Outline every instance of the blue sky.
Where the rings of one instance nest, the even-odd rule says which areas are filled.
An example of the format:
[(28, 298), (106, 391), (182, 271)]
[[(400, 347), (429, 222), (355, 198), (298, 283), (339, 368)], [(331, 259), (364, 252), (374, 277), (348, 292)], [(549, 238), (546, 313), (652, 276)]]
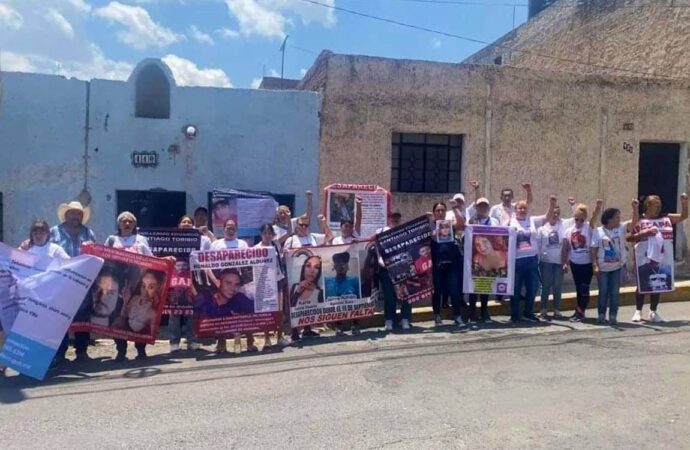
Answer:
[[(285, 34), (289, 35), (285, 68), (285, 77), (298, 78), (309, 68), (320, 51), (326, 48), (338, 53), (361, 54), (398, 58), (457, 62), (480, 49), (483, 45), (380, 22), (297, 0), (0, 0), (0, 67), (4, 70), (58, 73), (69, 77), (125, 79), (137, 62), (146, 57), (161, 57), (170, 65), (179, 84), (225, 86), (244, 88), (255, 86), (262, 75), (276, 74), (280, 69), (280, 45)], [(465, 3), (433, 3), (423, 0), (314, 0), (321, 3), (490, 42), (512, 29), (514, 8), (505, 4), (526, 5), (527, 0), (434, 0)], [(526, 20), (527, 8), (519, 5), (515, 10), (515, 24), (519, 25)]]

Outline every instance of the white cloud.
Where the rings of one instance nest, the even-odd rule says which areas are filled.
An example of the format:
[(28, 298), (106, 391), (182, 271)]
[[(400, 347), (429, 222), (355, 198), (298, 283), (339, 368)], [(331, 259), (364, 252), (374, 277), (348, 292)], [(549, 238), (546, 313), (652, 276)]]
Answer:
[(286, 18), (280, 14), (265, 7), (255, 0), (225, 0), (230, 11), (236, 18), (239, 23), (240, 32), (246, 36), (258, 35), (261, 36), (283, 38), (285, 34), (284, 30), (286, 22)]
[(45, 16), (46, 20), (55, 26), (63, 33), (70, 38), (74, 38), (74, 30), (71, 24), (60, 12), (55, 9), (50, 9)]
[(256, 78), (252, 80), (250, 86), (253, 89), (258, 89), (262, 81), (262, 78)]
[(185, 37), (175, 33), (171, 30), (155, 22), (144, 8), (137, 6), (129, 6), (116, 1), (110, 2), (107, 6), (96, 9), (93, 13), (97, 16), (122, 25), (125, 29), (118, 32), (117, 35), (119, 40), (124, 43), (138, 49), (145, 49), (149, 47), (164, 47), (182, 40)]
[(300, 71), (300, 77), (304, 77), (306, 74), (308, 70), (309, 69), (303, 68), (301, 68)]
[(191, 25), (189, 32), (190, 37), (196, 41), (203, 44), (214, 45), (215, 43), (213, 39), (210, 35), (205, 33), (198, 29), (197, 25)]
[(84, 0), (66, 0), (68, 4), (69, 4), (77, 11), (81, 13), (90, 13), (92, 8), (90, 4), (89, 4)]
[(213, 68), (203, 69), (199, 68), (195, 63), (186, 59), (172, 54), (169, 54), (162, 58), (162, 59), (170, 68), (175, 78), (177, 84), (183, 86), (199, 86), (222, 87), (232, 87), (230, 80), (222, 69)]
[(216, 30), (216, 32), (221, 38), (228, 40), (235, 39), (239, 37), (240, 37), (240, 33), (238, 31), (228, 28), (223, 28)]
[(24, 55), (6, 51), (2, 51), (0, 54), (0, 70), (4, 71), (25, 72), (34, 72), (35, 68), (29, 59), (29, 58)]
[(438, 38), (432, 38), (431, 41), (433, 48), (440, 48), (442, 44), (441, 40)]
[(22, 15), (17, 11), (13, 9), (8, 5), (0, 4), (0, 23), (4, 23), (6, 25), (10, 28), (16, 30), (22, 28), (24, 20)]

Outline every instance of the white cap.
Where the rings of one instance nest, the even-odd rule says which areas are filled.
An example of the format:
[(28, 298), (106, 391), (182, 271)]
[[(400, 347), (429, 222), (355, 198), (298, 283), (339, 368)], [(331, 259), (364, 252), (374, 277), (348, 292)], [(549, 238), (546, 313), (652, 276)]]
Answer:
[(483, 197), (480, 197), (482, 198), (477, 199), (475, 203), (477, 206), (481, 204), (486, 204), (484, 205), (490, 206), (490, 203), (487, 198)]
[(465, 202), (465, 198), (463, 194), (462, 193), (458, 193), (454, 195), (450, 201), (455, 201), (460, 200), (464, 203)]

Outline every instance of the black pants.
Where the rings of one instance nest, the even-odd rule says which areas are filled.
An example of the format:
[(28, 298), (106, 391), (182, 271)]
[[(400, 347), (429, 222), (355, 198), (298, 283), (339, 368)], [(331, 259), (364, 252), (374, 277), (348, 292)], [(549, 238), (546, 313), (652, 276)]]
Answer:
[[(74, 332), (74, 346), (77, 357), (78, 356), (87, 354), (87, 351), (90, 339), (90, 334), (87, 332)], [(68, 349), (69, 343), (69, 333), (66, 333), (60, 346), (58, 350), (57, 355), (65, 356)]]
[(577, 304), (576, 315), (583, 318), (590, 299), (590, 287), (593, 274), (593, 268), (592, 264), (575, 264), (571, 262), (570, 266), (576, 288)]
[[(123, 339), (114, 339), (116, 346), (117, 352), (118, 354), (122, 353), (126, 353), (128, 341)], [(138, 354), (142, 354), (146, 352), (145, 351), (146, 343), (140, 343), (136, 342), (138, 343), (134, 343)]]
[[(658, 305), (660, 301), (660, 294), (650, 294), (650, 310), (656, 312)], [(636, 292), (636, 310), (641, 311), (644, 305), (645, 294), (641, 294), (638, 292)]]
[(480, 311), (481, 317), (484, 321), (489, 318), (488, 309), (488, 304), (489, 296), (485, 294), (469, 294), (469, 316), (471, 320), (477, 320), (476, 307), (476, 303), (478, 299), (480, 302)]

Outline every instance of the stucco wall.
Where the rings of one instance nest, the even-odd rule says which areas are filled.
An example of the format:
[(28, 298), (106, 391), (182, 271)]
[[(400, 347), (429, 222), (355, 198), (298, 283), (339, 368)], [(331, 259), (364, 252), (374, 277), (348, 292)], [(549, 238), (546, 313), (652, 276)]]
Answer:
[[(479, 179), (491, 200), (497, 201), (502, 187), (512, 187), (518, 194), (521, 182), (528, 181), (534, 185), (534, 212), (546, 211), (548, 194), (553, 193), (564, 199), (571, 194), (590, 205), (601, 195), (608, 205), (620, 207), (629, 216), (631, 199), (637, 195), (639, 141), (686, 142), (690, 141), (690, 126), (686, 119), (690, 111), (690, 92), (687, 85), (667, 82), (542, 72), (502, 67), (463, 65), (324, 54), (328, 64), (318, 63), (328, 74), (313, 74), (324, 97), (322, 109), (320, 181), (322, 185), (334, 182), (365, 182), (390, 186), (392, 132), (443, 133), (464, 134), (463, 187), (472, 178)], [(430, 195), (394, 193), (394, 203), (408, 219), (428, 211), (434, 201), (448, 199), (452, 193)], [(623, 131), (623, 123), (634, 123), (634, 131)], [(633, 145), (633, 154), (623, 150), (624, 142)], [(682, 172), (682, 189), (688, 174), (687, 169)], [(307, 79), (302, 88), (310, 88)], [(659, 174), (676, 177), (680, 174)]]
[[(318, 146), (320, 96), (316, 93), (297, 91), (271, 91), (209, 88), (171, 87), (171, 119), (134, 118), (134, 86), (132, 82), (93, 80), (90, 87), (87, 183), (92, 199), (92, 226), (100, 240), (114, 231), (116, 210), (116, 189), (146, 190), (159, 188), (187, 192), (187, 212), (207, 202), (207, 192), (216, 187), (271, 191), (275, 193), (296, 195), (296, 211), (304, 212), (304, 189), (312, 190), (318, 203)], [(37, 216), (44, 216), (52, 225), (57, 221), (55, 209), (59, 203), (75, 198), (83, 188), (85, 171), (84, 162), (85, 83), (56, 77), (9, 73), (4, 75), (6, 98), (0, 114), (0, 155), (4, 161), (0, 183), (0, 190), (5, 193), (5, 241), (14, 245), (25, 236), (30, 221)], [(132, 151), (158, 151), (160, 164), (154, 168), (134, 168), (131, 163)], [(195, 125), (199, 131), (195, 139), (186, 139), (182, 129), (189, 124)], [(19, 175), (7, 176), (17, 170)]]

